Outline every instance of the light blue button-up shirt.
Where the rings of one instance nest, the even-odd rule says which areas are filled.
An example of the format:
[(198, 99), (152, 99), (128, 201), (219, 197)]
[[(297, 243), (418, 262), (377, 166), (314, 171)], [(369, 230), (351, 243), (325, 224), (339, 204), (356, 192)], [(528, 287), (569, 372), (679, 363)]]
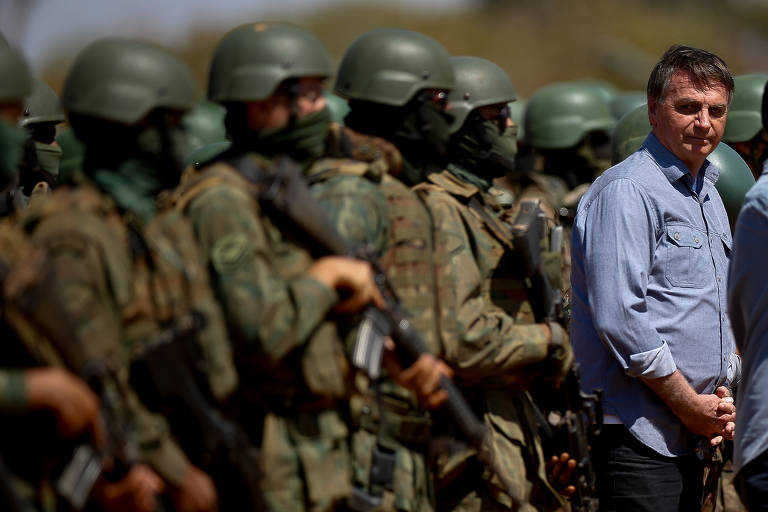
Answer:
[(581, 364), (583, 389), (603, 388), (605, 413), (616, 415), (639, 440), (663, 456), (677, 456), (692, 452), (701, 437), (691, 434), (665, 403), (637, 377), (656, 378), (667, 376), (679, 369), (697, 393), (710, 393), (727, 381), (735, 347), (726, 309), (727, 274), (732, 242), (726, 210), (714, 186), (720, 171), (706, 160), (700, 171), (700, 188), (684, 164), (650, 134), (637, 152), (601, 175), (580, 201), (572, 235), (572, 303), (571, 340), (577, 361)]
[(768, 161), (762, 175), (747, 195), (736, 225), (734, 258), (731, 263), (729, 285), (729, 311), (735, 337), (743, 359), (743, 379), (737, 395), (737, 427), (735, 439), (734, 468), (736, 472), (768, 448), (768, 263), (768, 169)]

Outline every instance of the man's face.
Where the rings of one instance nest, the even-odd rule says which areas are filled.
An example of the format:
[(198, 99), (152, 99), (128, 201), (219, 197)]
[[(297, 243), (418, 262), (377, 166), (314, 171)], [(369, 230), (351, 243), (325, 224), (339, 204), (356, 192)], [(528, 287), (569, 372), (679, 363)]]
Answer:
[[(258, 132), (274, 129), (287, 125), (292, 114), (291, 95), (284, 87), (278, 87), (274, 94), (265, 100), (248, 102), (246, 103), (248, 111), (249, 125), (252, 130)], [(321, 110), (326, 106), (326, 100), (323, 94), (325, 78), (320, 77), (301, 77), (294, 86), (294, 105), (297, 117), (301, 118)]]
[(22, 113), (22, 106), (20, 102), (6, 102), (0, 101), (0, 119), (12, 124), (16, 124), (18, 121)]
[(725, 128), (727, 109), (727, 92), (725, 86), (716, 81), (703, 90), (695, 87), (688, 72), (678, 71), (672, 77), (665, 97), (661, 102), (649, 101), (649, 117), (654, 133), (661, 143), (683, 162), (695, 176), (706, 158), (716, 147), (722, 137)]

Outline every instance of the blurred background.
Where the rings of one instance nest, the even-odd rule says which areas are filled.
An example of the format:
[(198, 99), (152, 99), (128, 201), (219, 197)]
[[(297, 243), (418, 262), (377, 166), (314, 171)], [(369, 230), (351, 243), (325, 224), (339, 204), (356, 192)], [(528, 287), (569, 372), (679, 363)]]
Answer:
[(74, 55), (94, 38), (110, 35), (141, 37), (172, 48), (193, 67), (203, 91), (209, 59), (218, 40), (229, 29), (241, 23), (259, 20), (291, 21), (312, 30), (324, 41), (337, 62), (354, 38), (374, 27), (395, 26), (419, 31), (438, 39), (453, 55), (478, 55), (495, 61), (511, 75), (520, 97), (526, 97), (542, 85), (556, 81), (585, 78), (606, 79), (622, 89), (643, 89), (652, 65), (670, 44), (682, 43), (707, 49), (724, 58), (734, 74), (768, 70), (768, 2), (757, 0), (551, 0), (103, 0), (0, 0), (0, 31), (29, 58), (37, 75), (60, 92), (63, 77)]

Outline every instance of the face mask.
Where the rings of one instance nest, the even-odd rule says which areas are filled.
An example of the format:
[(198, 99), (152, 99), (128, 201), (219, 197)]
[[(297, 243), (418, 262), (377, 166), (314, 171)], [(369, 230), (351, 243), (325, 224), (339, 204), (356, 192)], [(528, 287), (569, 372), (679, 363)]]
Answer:
[(443, 107), (432, 101), (416, 102), (417, 106), (409, 111), (401, 123), (399, 128), (395, 130), (390, 139), (404, 155), (403, 175), (409, 183), (414, 184), (421, 182), (429, 171), (429, 167), (442, 168), (445, 161), (453, 116), (445, 111)]
[(503, 176), (514, 169), (514, 160), (517, 153), (516, 131), (512, 127), (504, 126), (500, 129), (499, 123), (492, 120), (486, 120), (475, 111), (467, 120), (460, 131), (451, 138), (451, 161), (466, 169), (471, 174), (477, 177), (479, 181), (473, 184), (483, 189), (489, 187), (493, 179)]
[(62, 157), (62, 150), (58, 145), (46, 144), (38, 142), (35, 142), (35, 148), (38, 164), (40, 168), (55, 177), (58, 177), (59, 171), (59, 167)]
[(262, 132), (257, 136), (254, 142), (254, 150), (263, 155), (270, 157), (285, 154), (304, 167), (308, 167), (313, 161), (325, 154), (325, 144), (331, 119), (330, 111), (327, 107), (303, 117), (298, 117), (284, 126), (279, 128)]
[(136, 137), (136, 147), (138, 151), (137, 157), (156, 169), (159, 181), (164, 189), (172, 188), (178, 185), (183, 169), (183, 164), (188, 145), (185, 133), (180, 127), (166, 123), (164, 127), (162, 123), (157, 124), (153, 123), (140, 130)]

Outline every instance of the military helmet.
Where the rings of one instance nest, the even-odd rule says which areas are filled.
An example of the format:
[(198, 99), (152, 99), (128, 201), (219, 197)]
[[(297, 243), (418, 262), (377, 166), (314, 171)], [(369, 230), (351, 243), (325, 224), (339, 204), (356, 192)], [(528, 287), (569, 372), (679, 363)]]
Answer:
[(458, 131), (464, 123), (469, 113), (476, 108), (488, 105), (510, 102), (516, 99), (516, 94), (510, 78), (501, 68), (491, 61), (482, 58), (468, 56), (464, 57), (451, 57), (450, 61), (453, 67), (455, 79), (455, 86), (447, 97), (454, 120), (451, 129), (452, 134)]
[(726, 125), (722, 140), (723, 142), (730, 143), (749, 141), (757, 135), (762, 128), (761, 110), (763, 91), (768, 81), (768, 74), (748, 74), (734, 77), (734, 92), (733, 99), (728, 109)]
[(303, 77), (329, 77), (333, 71), (329, 56), (322, 42), (311, 33), (297, 26), (281, 23), (249, 23), (233, 29), (222, 38), (215, 50), (209, 72), (208, 97), (211, 101), (224, 102), (256, 101), (268, 98), (284, 80)]
[(182, 117), (181, 124), (186, 136), (188, 146), (190, 151), (208, 144), (226, 140), (226, 131), (224, 121), (226, 114), (225, 108), (218, 104), (203, 99), (198, 102), (194, 108), (189, 111)]
[(508, 106), (510, 113), (510, 117), (517, 127), (517, 134), (516, 138), (518, 142), (524, 142), (525, 138), (525, 112), (527, 105), (527, 101), (523, 99), (517, 99), (517, 100), (509, 103)]
[(57, 123), (64, 122), (66, 118), (58, 97), (51, 87), (39, 80), (33, 79), (32, 91), (26, 100), (20, 124), (22, 126), (39, 123)]
[(23, 56), (15, 50), (9, 46), (0, 44), (0, 102), (22, 102), (30, 93), (32, 86), (32, 81), (29, 68)]
[(596, 131), (610, 132), (616, 122), (610, 109), (610, 102), (604, 91), (593, 84), (584, 82), (564, 82), (546, 86), (535, 92), (528, 102), (525, 115), (525, 137), (528, 144), (539, 149), (564, 149), (576, 146), (589, 132)]
[(723, 202), (732, 228), (733, 228), (744, 201), (745, 196), (755, 181), (754, 177), (749, 167), (738, 153), (726, 144), (720, 143), (708, 157), (709, 161), (719, 169), (720, 174), (715, 186)]
[(585, 85), (598, 91), (607, 101), (611, 102), (618, 93), (618, 89), (611, 83), (601, 79), (587, 78), (568, 82), (574, 84)]
[(194, 106), (196, 98), (194, 77), (188, 67), (179, 59), (163, 48), (141, 41), (118, 38), (105, 38), (92, 43), (79, 53), (70, 69), (66, 79), (62, 96), (62, 106), (71, 113), (90, 116), (123, 124), (133, 124), (145, 117), (152, 110), (158, 108), (186, 110)]
[(644, 91), (623, 91), (621, 92), (617, 92), (612, 99), (610, 104), (612, 113), (617, 120), (622, 118), (626, 114), (632, 111), (638, 107), (647, 103), (647, 93)]
[(637, 150), (641, 145), (652, 129), (648, 115), (647, 104), (642, 104), (623, 116), (616, 124), (612, 135), (611, 146), (612, 164), (614, 165), (622, 161)]
[(340, 124), (344, 124), (344, 118), (350, 112), (350, 108), (346, 100), (329, 91), (324, 92), (328, 108), (331, 114), (331, 120), (336, 123)]
[(454, 73), (450, 61), (450, 56), (440, 43), (425, 35), (413, 31), (390, 28), (383, 28), (370, 31), (357, 38), (346, 51), (337, 74), (334, 91), (341, 96), (353, 100), (363, 100), (393, 106), (402, 106), (408, 103), (421, 89), (437, 89), (452, 90), (455, 84)]

